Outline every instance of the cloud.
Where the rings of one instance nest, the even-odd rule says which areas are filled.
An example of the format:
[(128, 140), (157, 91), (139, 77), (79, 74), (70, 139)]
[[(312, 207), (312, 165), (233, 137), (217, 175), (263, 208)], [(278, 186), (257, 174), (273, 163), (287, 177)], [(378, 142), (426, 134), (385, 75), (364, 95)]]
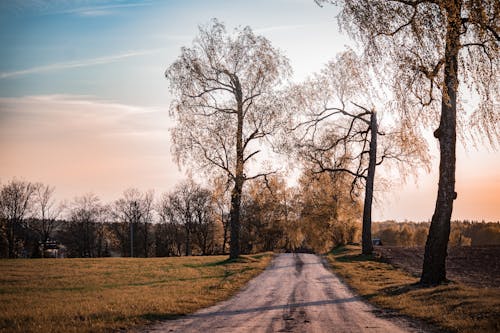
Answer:
[(108, 1), (108, 2), (100, 0), (89, 1), (75, 0), (70, 1), (64, 0), (54, 0), (50, 1), (40, 0), (26, 0), (18, 1), (14, 0), (0, 2), (0, 9), (2, 13), (13, 13), (18, 14), (28, 12), (35, 15), (76, 15), (86, 17), (109, 15), (115, 14), (124, 9), (150, 6), (153, 3), (149, 1), (145, 1), (137, 3), (121, 3), (114, 1)]
[(161, 50), (159, 49), (151, 49), (147, 50), (143, 50), (133, 51), (107, 56), (67, 62), (61, 62), (42, 66), (38, 66), (26, 69), (0, 73), (0, 79), (4, 79), (26, 75), (52, 71), (69, 69), (83, 67), (93, 66), (117, 62), (128, 58), (152, 54)]
[(0, 163), (0, 180), (19, 177), (34, 181), (40, 181), (56, 186), (62, 198), (70, 198), (76, 195), (92, 191), (108, 200), (116, 198), (126, 188), (132, 186), (144, 189), (154, 188), (161, 191), (166, 190), (173, 186), (181, 176), (176, 165), (172, 161), (170, 153), (169, 127), (171, 123), (166, 107), (146, 107), (99, 100), (89, 96), (61, 95), (39, 95), (14, 98), (0, 98), (0, 151), (2, 151), (2, 163)]
[(102, 5), (86, 7), (82, 7), (65, 10), (60, 11), (54, 13), (59, 14), (76, 14), (80, 16), (88, 16), (86, 17), (111, 15), (115, 13), (120, 9), (150, 6), (153, 3), (149, 2), (143, 2), (139, 3), (118, 4), (110, 5)]

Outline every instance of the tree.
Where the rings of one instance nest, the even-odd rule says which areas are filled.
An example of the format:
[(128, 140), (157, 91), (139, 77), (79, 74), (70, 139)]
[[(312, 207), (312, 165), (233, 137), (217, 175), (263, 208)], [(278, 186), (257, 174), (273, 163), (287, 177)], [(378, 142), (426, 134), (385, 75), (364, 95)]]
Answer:
[(212, 199), (212, 194), (209, 190), (202, 188), (197, 188), (193, 194), (192, 201), (192, 206), (194, 217), (193, 230), (197, 240), (197, 243), (200, 248), (202, 255), (207, 255), (213, 253), (215, 238), (215, 223)]
[(14, 179), (1, 188), (0, 197), (0, 215), (4, 221), (4, 226), (8, 248), (8, 258), (15, 258), (20, 254), (18, 243), (23, 241), (20, 238), (22, 231), (25, 227), (25, 219), (32, 208), (34, 194), (39, 185), (30, 182)]
[(211, 205), (211, 193), (207, 190), (202, 188), (192, 180), (188, 180), (178, 184), (172, 192), (164, 196), (161, 205), (161, 210), (160, 215), (163, 219), (175, 224), (183, 226), (184, 230), (185, 244), (185, 255), (188, 256), (192, 255), (194, 237), (196, 237), (200, 248), (203, 254), (207, 254), (208, 250), (211, 245), (209, 242), (213, 235), (213, 221)]
[(315, 173), (309, 169), (305, 170), (299, 179), (300, 206), (300, 219), (303, 238), (301, 246), (302, 248), (319, 252), (329, 251), (334, 247), (356, 241), (356, 235), (359, 228), (361, 208), (361, 203), (359, 199), (352, 200), (349, 187), (350, 180), (346, 173)]
[[(342, 8), (339, 16), (341, 24), (351, 35), (362, 42), (366, 49), (367, 56), (377, 70), (388, 73), (395, 92), (394, 97), (401, 112), (414, 124), (421, 123), (437, 127), (433, 135), (439, 140), (440, 154), (438, 193), (426, 244), (422, 274), (420, 282), (424, 285), (435, 285), (446, 281), (445, 261), (447, 252), (453, 203), (457, 196), (455, 189), (457, 127), (461, 124), (468, 125), (479, 133), (483, 133), (487, 140), (496, 147), (500, 141), (500, 113), (498, 112), (500, 59), (500, 2), (496, 0), (344, 0), (331, 2), (342, 4)], [(460, 82), (465, 83), (478, 102), (474, 112), (468, 114), (464, 108)], [(332, 1), (315, 0), (319, 3)]]
[(225, 177), (216, 177), (213, 181), (212, 187), (213, 203), (216, 217), (220, 222), (222, 226), (222, 232), (223, 230), (222, 239), (221, 252), (225, 254), (229, 235), (228, 236), (230, 220), (229, 215), (230, 209), (229, 186), (230, 186), (229, 182), (225, 181)]
[(249, 187), (244, 208), (244, 217), (242, 225), (246, 232), (244, 232), (247, 244), (241, 245), (249, 252), (272, 251), (279, 248), (282, 249), (287, 249), (287, 233), (286, 233), (288, 213), (287, 206), (287, 191), (285, 179), (279, 175), (272, 175), (265, 180), (253, 182)]
[(159, 222), (155, 227), (156, 256), (170, 256), (174, 255), (178, 256), (182, 256), (182, 246), (184, 243), (184, 236), (182, 226), (172, 219), (172, 213), (170, 205), (170, 198), (168, 193), (164, 193), (157, 205), (157, 211), (159, 218)]
[[(153, 191), (142, 193), (137, 189), (133, 188), (129, 188), (123, 192), (123, 196), (115, 201), (113, 208), (113, 214), (116, 220), (125, 224), (115, 224), (114, 229), (122, 243), (122, 254), (126, 254), (125, 243), (130, 249), (129, 254), (131, 257), (138, 256), (138, 249), (142, 247), (144, 257), (148, 256), (150, 242), (149, 235), (149, 225), (152, 221), (153, 203)], [(125, 225), (128, 225), (128, 230), (124, 230)], [(141, 231), (141, 226), (143, 227)]]
[(313, 172), (344, 173), (351, 177), (351, 195), (364, 190), (362, 249), (363, 254), (371, 254), (373, 250), (371, 235), (372, 211), (376, 167), (390, 160), (398, 162), (402, 175), (406, 174), (409, 166), (415, 166), (420, 161), (427, 162), (427, 149), (423, 140), (419, 139), (405, 122), (397, 122), (391, 126), (386, 119), (385, 131), (380, 130), (381, 120), (377, 120), (378, 114), (376, 105), (388, 112), (392, 111), (389, 103), (384, 103), (373, 93), (375, 87), (365, 66), (354, 52), (350, 50), (339, 55), (335, 61), (331, 61), (321, 73), (291, 91), (301, 111), (297, 112), (298, 124), (293, 127), (296, 135), (295, 145), (300, 157), (312, 167)]
[(57, 205), (53, 198), (55, 188), (48, 185), (44, 185), (40, 184), (36, 189), (34, 193), (34, 206), (36, 219), (32, 223), (32, 229), (38, 234), (40, 242), (42, 246), (42, 258), (45, 253), (45, 246), (52, 236), (55, 230), (60, 224), (60, 220), (58, 220), (63, 210), (63, 205)]
[(143, 194), (142, 207), (144, 212), (142, 221), (143, 225), (143, 246), (144, 256), (148, 258), (149, 254), (151, 245), (150, 232), (150, 226), (153, 222), (154, 204), (154, 190), (149, 190)]
[(235, 30), (234, 34), (228, 34), (223, 24), (214, 19), (209, 26), (199, 27), (199, 36), (195, 39), (191, 48), (183, 47), (179, 58), (167, 69), (166, 74), (175, 98), (171, 106), (171, 112), (176, 118), (176, 127), (172, 130), (173, 152), (179, 163), (189, 163), (198, 168), (201, 167), (208, 171), (222, 172), (231, 180), (233, 187), (231, 195), (230, 224), (230, 258), (237, 258), (240, 252), (239, 236), (240, 232), (240, 210), (243, 187), (246, 181), (260, 177), (267, 176), (268, 172), (247, 175), (248, 164), (254, 160), (261, 150), (263, 139), (268, 137), (280, 129), (285, 117), (278, 98), (274, 90), (291, 71), (287, 59), (263, 37), (255, 35), (249, 27)]
[(101, 231), (103, 225), (105, 213), (104, 208), (101, 204), (100, 200), (95, 194), (89, 193), (75, 198), (71, 203), (69, 209), (69, 221), (62, 233), (62, 237), (66, 246), (68, 247), (68, 255), (75, 257), (96, 257), (101, 256), (104, 252), (104, 242), (100, 236), (104, 235)]

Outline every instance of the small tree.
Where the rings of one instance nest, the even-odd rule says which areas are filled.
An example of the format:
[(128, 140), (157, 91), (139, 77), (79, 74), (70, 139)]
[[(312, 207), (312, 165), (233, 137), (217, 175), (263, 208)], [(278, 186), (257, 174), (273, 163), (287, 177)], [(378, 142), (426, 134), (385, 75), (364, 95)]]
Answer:
[(275, 89), (290, 72), (288, 61), (266, 38), (254, 34), (250, 28), (236, 29), (234, 34), (228, 34), (223, 24), (214, 19), (209, 26), (199, 27), (199, 36), (195, 39), (191, 48), (182, 48), (180, 57), (167, 69), (166, 74), (175, 98), (171, 106), (171, 112), (176, 118), (176, 127), (172, 130), (173, 152), (179, 163), (188, 163), (197, 168), (221, 172), (231, 180), (232, 184), (230, 219), (231, 223), (230, 258), (238, 257), (240, 252), (239, 236), (240, 232), (240, 211), (241, 199), (244, 183), (249, 180), (264, 176), (269, 172), (264, 172), (253, 175), (247, 175), (247, 166), (261, 150), (262, 139), (268, 137), (280, 129), (285, 116), (275, 94)]
[(299, 179), (299, 187), (300, 199), (298, 203), (300, 224), (302, 237), (302, 243), (300, 247), (307, 249), (311, 249), (317, 252), (323, 252), (331, 250), (335, 246), (344, 245), (348, 242), (354, 241), (360, 224), (361, 204), (359, 199), (352, 200), (349, 187), (351, 180), (346, 173), (315, 173), (310, 169), (306, 169)]
[(192, 206), (194, 215), (194, 220), (193, 229), (198, 245), (200, 248), (202, 255), (207, 255), (213, 253), (215, 238), (215, 226), (214, 213), (212, 203), (212, 194), (209, 190), (202, 188), (197, 188), (192, 198), (193, 202)]
[(230, 190), (229, 192), (230, 182), (225, 181), (225, 177), (217, 177), (213, 180), (212, 189), (213, 193), (212, 194), (213, 198), (212, 198), (214, 209), (214, 213), (216, 216), (216, 220), (219, 220), (222, 227), (222, 239), (221, 252), (225, 254), (228, 242), (229, 236), (229, 228), (230, 220), (229, 216), (230, 208)]
[(69, 207), (69, 221), (65, 226), (61, 234), (64, 244), (68, 247), (69, 256), (76, 257), (96, 257), (103, 253), (102, 248), (104, 242), (99, 238), (103, 220), (102, 218), (105, 214), (99, 198), (95, 194), (89, 193), (82, 196), (76, 197), (71, 203)]
[(201, 242), (201, 250), (207, 252), (210, 231), (208, 226), (212, 220), (211, 201), (211, 193), (202, 188), (191, 180), (188, 180), (177, 185), (175, 189), (170, 193), (166, 195), (162, 201), (160, 215), (163, 219), (167, 219), (172, 223), (183, 226), (185, 241), (185, 255), (188, 256), (192, 255), (193, 241), (193, 237), (198, 237)]
[(57, 205), (53, 198), (55, 188), (48, 185), (39, 185), (34, 193), (34, 211), (36, 218), (33, 222), (31, 228), (38, 234), (42, 248), (42, 258), (45, 253), (45, 247), (50, 238), (52, 237), (54, 232), (61, 222), (59, 219), (64, 207), (62, 204)]
[[(150, 242), (149, 233), (149, 226), (152, 221), (153, 205), (153, 191), (142, 193), (137, 189), (131, 188), (124, 191), (122, 198), (117, 199), (113, 206), (113, 215), (115, 219), (124, 224), (115, 224), (113, 227), (118, 236), (121, 240), (122, 244), (122, 252), (127, 252), (124, 245), (127, 243), (130, 250), (129, 253), (130, 257), (138, 256), (138, 249), (143, 250), (144, 257), (148, 256)], [(128, 224), (128, 230), (123, 229)], [(141, 226), (143, 227), (141, 231)]]
[(33, 205), (34, 194), (39, 185), (25, 181), (13, 179), (1, 188), (0, 197), (0, 215), (4, 222), (4, 226), (8, 248), (8, 258), (16, 258), (19, 254), (18, 242), (22, 242), (21, 236), (24, 228), (27, 215), (31, 212)]

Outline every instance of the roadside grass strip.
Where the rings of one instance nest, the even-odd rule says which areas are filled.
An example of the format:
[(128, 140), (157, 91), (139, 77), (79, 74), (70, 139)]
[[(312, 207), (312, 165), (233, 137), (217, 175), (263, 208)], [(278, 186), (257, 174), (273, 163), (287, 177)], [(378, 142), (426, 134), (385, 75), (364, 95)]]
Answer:
[(378, 307), (388, 310), (394, 310), (400, 314), (419, 319), (450, 332), (500, 332), (500, 288), (476, 288), (453, 282), (435, 287), (429, 287), (425, 288), (418, 285), (419, 278), (393, 266), (374, 255), (370, 256), (362, 255), (360, 247), (356, 246), (346, 246), (337, 249), (328, 254), (327, 257), (334, 271), (352, 288), (360, 295)]

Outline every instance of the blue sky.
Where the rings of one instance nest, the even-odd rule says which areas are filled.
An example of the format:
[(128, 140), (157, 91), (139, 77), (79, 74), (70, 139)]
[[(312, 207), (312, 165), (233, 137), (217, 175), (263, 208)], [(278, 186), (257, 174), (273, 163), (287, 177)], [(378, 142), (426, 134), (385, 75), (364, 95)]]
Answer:
[(215, 16), (230, 27), (249, 25), (255, 30), (271, 38), (276, 46), (286, 50), (299, 76), (305, 76), (312, 69), (318, 69), (330, 58), (333, 49), (342, 47), (348, 40), (337, 33), (333, 7), (320, 8), (311, 1), (151, 1), (136, 2), (130, 1), (56, 1), (22, 1), (2, 2), (0, 14), (0, 41), (4, 46), (0, 51), (0, 96), (5, 97), (45, 94), (68, 94), (89, 95), (127, 103), (145, 105), (161, 105), (166, 103), (167, 83), (163, 76), (164, 70), (175, 59), (182, 45), (189, 45), (196, 34), (198, 25), (206, 23)]
[[(126, 187), (137, 187), (142, 190), (155, 189), (157, 193), (171, 189), (183, 176), (171, 159), (168, 129), (172, 122), (168, 115), (170, 98), (164, 72), (180, 53), (181, 46), (189, 46), (196, 35), (198, 26), (216, 18), (225, 23), (229, 30), (237, 26), (251, 26), (256, 32), (265, 36), (288, 56), (294, 71), (294, 80), (300, 80), (319, 69), (347, 45), (354, 45), (346, 36), (339, 33), (334, 6), (319, 7), (311, 0), (262, 0), (248, 1), (194, 0), (108, 1), (80, 0), (14, 0), (0, 2), (0, 183), (15, 177), (55, 185), (58, 198), (68, 198), (92, 191), (106, 201), (115, 200)], [(498, 196), (484, 197), (483, 193), (497, 193), (500, 186), (500, 174), (490, 166), (500, 163), (499, 153), (484, 151), (466, 153), (462, 148), (459, 153), (457, 186), (459, 193), (454, 216), (458, 218), (500, 219)], [(432, 213), (437, 185), (437, 159), (430, 175), (421, 175), (418, 181), (395, 187), (380, 199), (374, 215), (375, 219), (428, 220)]]

